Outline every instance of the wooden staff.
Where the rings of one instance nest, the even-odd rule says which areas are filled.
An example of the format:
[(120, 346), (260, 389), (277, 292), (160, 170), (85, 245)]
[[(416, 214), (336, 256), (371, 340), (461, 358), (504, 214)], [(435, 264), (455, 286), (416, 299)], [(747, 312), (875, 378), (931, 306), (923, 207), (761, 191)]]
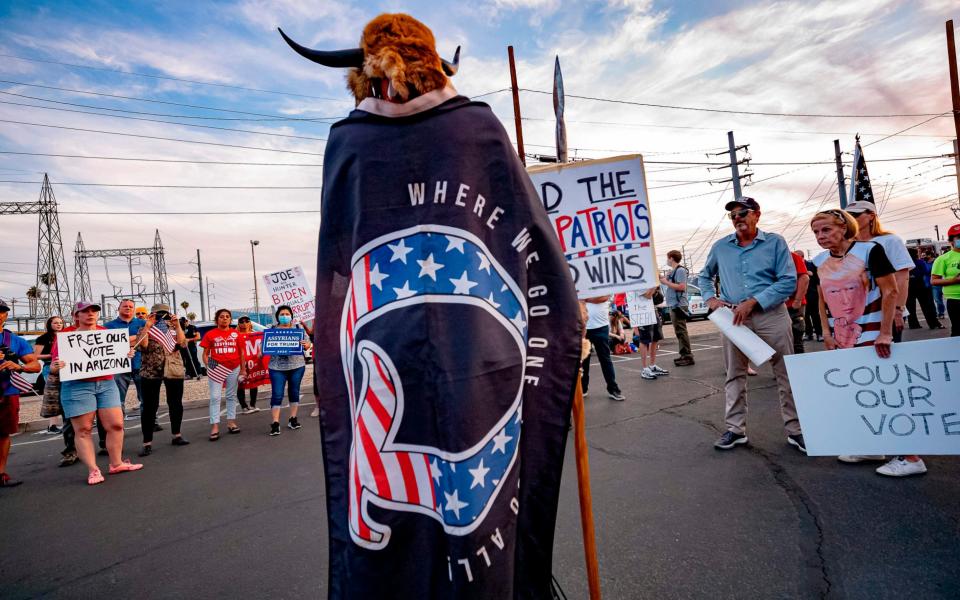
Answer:
[(584, 403), (580, 375), (578, 375), (572, 410), (574, 430), (576, 462), (581, 520), (590, 600), (600, 600), (601, 596), (597, 552), (592, 507), (592, 500), (589, 470), (588, 452), (585, 429)]

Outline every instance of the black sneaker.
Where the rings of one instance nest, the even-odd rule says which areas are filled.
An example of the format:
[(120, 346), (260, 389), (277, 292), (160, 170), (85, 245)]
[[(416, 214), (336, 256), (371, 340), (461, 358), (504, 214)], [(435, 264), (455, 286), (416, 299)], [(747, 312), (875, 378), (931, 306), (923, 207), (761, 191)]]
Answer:
[(691, 366), (695, 364), (694, 358), (690, 357), (682, 357), (680, 358), (674, 359), (675, 366)]
[(805, 442), (802, 434), (797, 434), (795, 435), (789, 435), (787, 438), (787, 443), (797, 448), (802, 453), (806, 454)]
[(138, 454), (139, 457), (144, 457), (148, 456), (152, 454), (152, 445), (144, 445), (141, 450)]
[(625, 401), (625, 398), (621, 391), (616, 391), (608, 392), (608, 397), (612, 400), (620, 402)]
[(153, 430), (154, 432), (158, 432), (163, 431), (163, 428), (157, 423), (155, 423), (154, 426)]
[(297, 418), (295, 417), (289, 418), (287, 427), (292, 430), (296, 430), (302, 427)]
[(76, 452), (68, 452), (63, 455), (58, 467), (66, 467), (75, 464), (80, 460)]
[(190, 442), (181, 436), (177, 436), (172, 439), (171, 444), (175, 446), (182, 446), (189, 445)]
[(733, 449), (737, 444), (745, 444), (749, 441), (745, 434), (738, 434), (731, 431), (727, 431), (715, 442), (714, 447), (718, 449), (725, 450)]
[(269, 434), (271, 436), (279, 436), (280, 434), (280, 426), (279, 422), (274, 422), (271, 424), (271, 428)]

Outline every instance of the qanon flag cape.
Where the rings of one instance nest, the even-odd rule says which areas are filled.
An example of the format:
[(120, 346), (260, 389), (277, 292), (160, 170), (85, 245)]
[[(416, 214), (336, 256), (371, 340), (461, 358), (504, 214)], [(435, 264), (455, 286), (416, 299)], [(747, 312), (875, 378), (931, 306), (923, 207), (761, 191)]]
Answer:
[(448, 87), (399, 105), (367, 98), (347, 118), (333, 126), (326, 149), (318, 265), (315, 343), (329, 526), (329, 598), (342, 599), (391, 598), (428, 599), (548, 598), (560, 477), (580, 347), (579, 310), (570, 273), (537, 196), (500, 123), (486, 104), (468, 101)]

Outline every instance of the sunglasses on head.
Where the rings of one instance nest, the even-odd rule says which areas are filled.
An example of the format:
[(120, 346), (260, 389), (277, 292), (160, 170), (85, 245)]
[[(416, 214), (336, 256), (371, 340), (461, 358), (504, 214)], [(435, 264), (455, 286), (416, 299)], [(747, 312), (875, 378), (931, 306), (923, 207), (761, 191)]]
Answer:
[(744, 209), (733, 210), (728, 213), (729, 218), (732, 219), (741, 218), (745, 218), (749, 213), (754, 212), (753, 209), (743, 208)]

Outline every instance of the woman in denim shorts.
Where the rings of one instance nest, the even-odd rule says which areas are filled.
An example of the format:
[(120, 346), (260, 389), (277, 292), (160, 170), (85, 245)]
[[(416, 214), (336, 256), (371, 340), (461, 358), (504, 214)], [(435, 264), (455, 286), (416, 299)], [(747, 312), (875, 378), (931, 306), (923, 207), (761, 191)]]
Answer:
[[(76, 435), (75, 443), (79, 457), (88, 469), (88, 485), (94, 485), (104, 482), (104, 477), (97, 465), (91, 433), (95, 414), (104, 426), (107, 433), (106, 445), (109, 455), (109, 474), (140, 470), (143, 464), (134, 464), (122, 458), (124, 432), (120, 396), (112, 375), (101, 376), (61, 382), (61, 403), (65, 418), (70, 418)], [(78, 302), (73, 312), (74, 326), (63, 331), (88, 331), (106, 329), (97, 324), (101, 306), (84, 302)], [(59, 357), (59, 348), (55, 343), (52, 354), (51, 372), (58, 372), (67, 366)], [(132, 357), (135, 351), (132, 347), (127, 357)]]

